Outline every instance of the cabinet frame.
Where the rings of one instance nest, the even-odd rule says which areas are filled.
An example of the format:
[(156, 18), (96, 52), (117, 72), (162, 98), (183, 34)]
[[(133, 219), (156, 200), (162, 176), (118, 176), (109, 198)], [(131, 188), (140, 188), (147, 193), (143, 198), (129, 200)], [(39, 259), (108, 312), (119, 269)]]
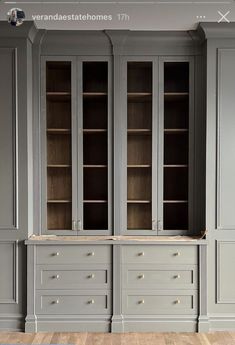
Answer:
[(159, 131), (157, 115), (158, 109), (158, 92), (159, 84), (154, 82), (158, 76), (158, 64), (159, 58), (156, 56), (126, 56), (121, 59), (121, 72), (122, 80), (121, 91), (122, 107), (121, 124), (122, 128), (121, 130), (120, 139), (122, 142), (122, 160), (120, 163), (122, 169), (121, 198), (121, 233), (124, 235), (157, 235), (158, 231), (156, 227), (150, 230), (135, 230), (127, 229), (127, 66), (128, 62), (148, 62), (152, 63), (152, 161), (151, 165), (152, 173), (152, 195), (151, 202), (152, 220), (157, 221), (158, 217), (158, 202), (157, 198), (158, 196), (157, 192), (158, 187), (157, 174), (158, 150), (157, 152), (158, 140), (157, 135), (153, 135)]
[[(66, 235), (76, 235), (77, 231), (72, 229), (72, 220), (76, 220), (78, 215), (77, 199), (78, 193), (76, 162), (77, 160), (77, 114), (76, 116), (77, 110), (76, 100), (77, 88), (76, 77), (77, 73), (76, 58), (68, 56), (41, 56), (41, 83), (40, 87), (41, 93), (41, 110), (40, 114), (41, 148), (41, 231), (43, 234)], [(47, 131), (46, 133), (47, 126), (46, 81), (46, 62), (71, 62), (71, 162), (72, 184), (72, 209), (71, 230), (48, 230), (47, 225)]]
[(78, 123), (78, 147), (82, 148), (78, 153), (77, 167), (78, 175), (78, 184), (83, 186), (83, 131), (82, 133), (83, 125), (83, 101), (78, 101), (83, 99), (83, 67), (82, 69), (83, 62), (107, 62), (108, 66), (107, 93), (107, 147), (108, 151), (107, 156), (107, 160), (108, 168), (107, 166), (108, 187), (108, 229), (106, 230), (99, 229), (93, 230), (84, 230), (83, 227), (84, 222), (83, 211), (83, 187), (80, 194), (79, 192), (78, 196), (78, 216), (81, 221), (82, 225), (82, 230), (77, 232), (77, 235), (111, 235), (113, 226), (112, 214), (113, 194), (112, 190), (113, 182), (113, 171), (112, 164), (113, 160), (112, 155), (113, 145), (112, 134), (113, 130), (112, 107), (112, 70), (111, 57), (103, 56), (82, 56), (77, 58), (77, 68), (79, 72), (78, 83), (78, 98), (77, 103)]
[[(65, 235), (110, 235), (112, 230), (112, 140), (112, 86), (112, 73), (111, 58), (106, 56), (41, 56), (41, 101), (40, 124), (40, 137), (41, 143), (40, 148), (41, 152), (40, 157), (41, 166), (40, 170), (41, 180), (41, 225), (40, 229), (42, 234)], [(47, 225), (47, 143), (46, 130), (47, 126), (46, 90), (46, 63), (52, 61), (71, 62), (71, 138), (72, 180), (72, 209), (71, 230), (48, 230)], [(93, 62), (107, 62), (108, 66), (107, 105), (107, 117), (108, 125), (107, 129), (108, 161), (108, 212), (108, 230), (99, 229), (95, 230), (83, 230), (83, 79), (82, 66), (83, 62)], [(80, 220), (82, 225), (82, 230), (72, 230), (72, 220), (76, 221)]]
[(158, 233), (159, 236), (186, 235), (192, 235), (194, 232), (194, 213), (195, 191), (195, 120), (194, 97), (195, 90), (194, 63), (194, 57), (188, 56), (161, 56), (159, 59), (159, 120), (159, 138), (158, 155), (159, 159), (158, 164), (159, 169), (158, 170), (158, 201), (159, 199), (158, 208), (159, 220), (163, 223), (163, 189), (164, 183), (163, 179), (164, 167), (164, 62), (189, 62), (189, 113), (188, 118), (189, 122), (188, 129), (188, 143), (189, 147), (188, 152), (188, 230), (160, 230)]

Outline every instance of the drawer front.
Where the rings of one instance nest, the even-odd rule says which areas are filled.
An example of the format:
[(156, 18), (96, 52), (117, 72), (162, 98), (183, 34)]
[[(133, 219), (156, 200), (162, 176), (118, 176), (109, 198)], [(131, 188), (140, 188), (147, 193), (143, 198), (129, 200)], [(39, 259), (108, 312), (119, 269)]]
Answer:
[(125, 246), (122, 246), (122, 261), (124, 264), (129, 263), (133, 263), (137, 264), (142, 263), (170, 264), (190, 264), (197, 265), (197, 246), (179, 245), (133, 245), (134, 246), (128, 245)]
[(91, 267), (89, 267), (93, 265), (83, 265), (82, 268), (77, 266), (71, 265), (37, 265), (36, 284), (37, 289), (82, 289), (86, 288), (91, 289), (110, 289), (110, 281), (111, 271), (110, 266), (102, 264), (104, 265), (94, 265)]
[(58, 290), (54, 290), (53, 293), (44, 290), (40, 291), (38, 290), (36, 294), (36, 313), (39, 314), (55, 315), (58, 314), (65, 315), (80, 314), (89, 314), (93, 315), (100, 314), (110, 314), (111, 310), (110, 293), (108, 292), (97, 292), (87, 290), (87, 291), (82, 290), (80, 294), (62, 293)]
[(72, 264), (85, 263), (83, 264), (90, 263), (107, 263), (107, 264), (111, 263), (111, 246), (105, 245), (45, 245), (41, 246), (37, 246), (37, 264)]
[(197, 289), (197, 266), (190, 266), (180, 265), (172, 267), (166, 266), (165, 265), (159, 266), (149, 264), (149, 265), (135, 265), (123, 265), (123, 284), (125, 288), (129, 288), (136, 289), (140, 288), (149, 289), (164, 289), (162, 288), (171, 289)]
[(169, 291), (161, 293), (156, 291), (140, 294), (138, 291), (134, 292), (124, 291), (123, 300), (123, 313), (129, 315), (133, 314), (137, 315), (146, 314), (150, 315), (165, 314), (186, 314), (197, 314), (197, 297), (196, 292), (176, 291), (173, 292)]

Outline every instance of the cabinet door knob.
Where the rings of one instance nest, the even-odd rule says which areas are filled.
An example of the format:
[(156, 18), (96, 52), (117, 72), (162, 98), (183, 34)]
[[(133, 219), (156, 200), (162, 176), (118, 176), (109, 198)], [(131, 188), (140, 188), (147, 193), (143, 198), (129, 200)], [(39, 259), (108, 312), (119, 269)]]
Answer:
[(94, 304), (95, 303), (94, 299), (92, 299), (88, 301), (88, 304)]
[(92, 274), (88, 275), (88, 277), (89, 279), (93, 279), (95, 276), (95, 274)]
[(180, 279), (181, 277), (179, 274), (177, 275), (175, 275), (175, 279)]
[(61, 254), (59, 252), (55, 252), (54, 254), (53, 252), (53, 256), (59, 256)]
[(138, 252), (138, 256), (144, 256), (146, 254), (144, 252), (140, 252), (139, 254)]
[(180, 304), (181, 302), (178, 298), (175, 302), (175, 304)]
[(173, 255), (178, 256), (182, 255), (181, 254), (180, 252), (177, 252)]
[(137, 277), (140, 279), (144, 279), (145, 275), (144, 277), (144, 274), (141, 274)]
[(144, 304), (145, 302), (144, 298), (143, 300), (141, 300), (137, 303), (140, 304)]
[(59, 304), (59, 299), (52, 301), (52, 304)]
[(59, 279), (60, 278), (59, 274), (55, 275), (52, 277), (55, 279)]
[(94, 252), (90, 252), (89, 251), (88, 256), (94, 256), (96, 254)]

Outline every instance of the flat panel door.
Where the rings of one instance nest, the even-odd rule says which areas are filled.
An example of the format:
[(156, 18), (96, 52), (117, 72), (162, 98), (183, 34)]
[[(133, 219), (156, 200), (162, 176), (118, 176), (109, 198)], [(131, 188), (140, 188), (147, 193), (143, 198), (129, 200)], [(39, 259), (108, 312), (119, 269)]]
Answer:
[(177, 235), (188, 234), (192, 231), (193, 223), (193, 201), (194, 141), (194, 131), (193, 94), (194, 90), (193, 83), (193, 68), (192, 61), (187, 58), (161, 58), (159, 66), (160, 82), (161, 87), (159, 91), (160, 103), (160, 108), (159, 117), (160, 121), (159, 136), (160, 140), (159, 151), (159, 161), (158, 165), (159, 173), (159, 185), (163, 186), (159, 193), (159, 235)]
[(127, 60), (124, 67), (124, 73), (126, 74), (125, 85), (126, 116), (125, 123), (125, 142), (123, 155), (126, 159), (121, 163), (124, 164), (126, 183), (124, 184), (125, 188), (124, 213), (125, 225), (124, 232), (128, 234), (148, 234), (157, 235), (156, 202), (156, 170), (155, 166), (157, 157), (156, 153), (157, 129), (157, 117), (155, 104), (156, 100), (156, 89), (157, 85), (154, 74), (156, 70), (156, 62), (152, 60)]
[(76, 87), (75, 82), (76, 66), (72, 58), (51, 58), (42, 60), (42, 138), (43, 145), (42, 150), (43, 157), (42, 162), (42, 166), (44, 179), (43, 190), (43, 203), (44, 207), (43, 228), (44, 232), (58, 234), (74, 234), (77, 230), (77, 191), (76, 184), (77, 180), (76, 161), (77, 157), (76, 128), (75, 99)]
[(79, 124), (78, 144), (79, 148), (78, 161), (78, 186), (83, 185), (83, 190), (78, 192), (78, 204), (82, 206), (79, 208), (78, 226), (79, 234), (96, 235), (108, 234), (111, 233), (111, 173), (112, 169), (111, 156), (111, 128), (112, 124), (111, 119), (111, 84), (110, 61), (103, 58), (84, 58), (79, 60), (78, 68), (81, 73), (81, 78), (79, 90), (81, 97), (80, 109), (78, 117)]

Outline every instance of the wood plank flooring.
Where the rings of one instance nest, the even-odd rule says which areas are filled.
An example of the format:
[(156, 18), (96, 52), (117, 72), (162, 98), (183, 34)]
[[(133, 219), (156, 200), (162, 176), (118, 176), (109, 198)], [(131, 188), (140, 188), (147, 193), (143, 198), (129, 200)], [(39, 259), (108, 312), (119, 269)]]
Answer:
[(93, 333), (28, 333), (14, 332), (8, 333), (4, 332), (0, 332), (0, 344), (63, 344), (86, 345), (235, 345), (235, 332), (228, 332), (198, 333), (135, 333), (115, 334)]

